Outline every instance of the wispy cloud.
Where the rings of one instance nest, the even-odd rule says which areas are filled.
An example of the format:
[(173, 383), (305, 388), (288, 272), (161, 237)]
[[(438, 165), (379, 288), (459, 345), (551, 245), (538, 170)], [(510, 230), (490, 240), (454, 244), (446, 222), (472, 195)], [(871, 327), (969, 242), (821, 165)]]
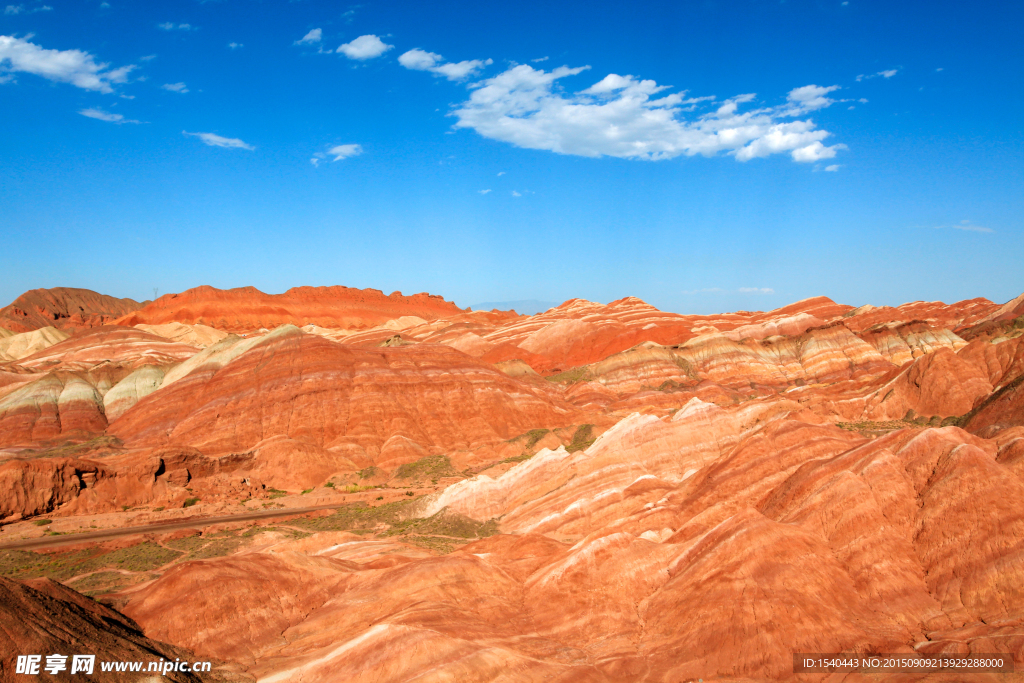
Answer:
[(539, 63), (547, 61), (549, 59), (548, 55), (543, 57), (529, 60), (533, 63)]
[(327, 151), (328, 155), (333, 157), (332, 161), (338, 161), (363, 154), (363, 148), (358, 144), (345, 144), (333, 147)]
[(110, 113), (100, 109), (91, 108), (80, 110), (78, 113), (84, 116), (98, 120), (118, 124), (138, 124), (143, 122), (137, 120), (127, 119), (121, 114)]
[(490, 189), (482, 189), (484, 190), (479, 190), (478, 193), (485, 195), (493, 191)]
[(177, 93), (184, 94), (189, 92), (189, 90), (183, 82), (164, 84), (160, 87), (165, 90)]
[(899, 69), (890, 69), (877, 72), (873, 74), (866, 75), (862, 74), (857, 76), (855, 80), (858, 82), (879, 77), (889, 79), (898, 74)]
[(0, 36), (0, 77), (13, 72), (31, 73), (53, 81), (69, 83), (79, 88), (106, 93), (113, 93), (113, 84), (125, 83), (130, 72), (137, 67), (130, 65), (111, 70), (108, 63), (97, 63), (90, 53), (78, 50), (63, 50), (46, 49), (27, 40), (9, 36)]
[(32, 13), (52, 11), (54, 9), (48, 5), (36, 6), (38, 7), (27, 8), (23, 5), (6, 5), (4, 12), (5, 15), (30, 14)]
[(172, 22), (164, 22), (157, 25), (157, 27), (163, 30), (168, 31), (180, 30), (181, 31), (191, 31), (198, 30), (198, 27), (195, 27), (187, 23), (180, 23), (176, 24)]
[[(660, 94), (669, 87), (628, 75), (611, 74), (583, 90), (568, 95), (555, 88), (560, 80), (583, 73), (590, 67), (560, 67), (547, 71), (518, 64), (493, 77), (469, 84), (470, 98), (453, 109), (457, 128), (471, 129), (483, 136), (521, 147), (581, 156), (655, 160), (700, 154), (710, 157), (723, 151), (741, 161), (787, 152), (796, 162), (813, 162), (834, 158), (838, 151), (846, 149), (845, 144), (824, 145), (822, 141), (832, 133), (817, 128), (811, 118), (797, 118), (832, 105), (835, 101), (828, 95), (840, 87), (809, 85), (790, 90), (783, 105), (740, 111), (741, 106), (755, 101), (755, 94), (743, 94), (718, 102), (716, 109), (687, 118), (686, 114), (700, 106), (707, 107), (716, 97), (686, 97), (687, 93)], [(414, 49), (398, 59), (406, 68), (434, 71), (440, 56)]]
[(764, 294), (774, 294), (774, 288), (762, 287), (761, 288), (755, 287), (740, 287), (737, 291), (741, 293)]
[(517, 191), (513, 190), (512, 192), (511, 190), (511, 196), (516, 197), (520, 197), (523, 195)]
[(838, 164), (833, 164), (831, 165), (826, 166), (824, 170), (827, 172), (836, 172), (842, 167)]
[(335, 162), (363, 154), (364, 149), (358, 144), (344, 144), (331, 147), (325, 152), (316, 152), (310, 160), (313, 165), (317, 166), (329, 157), (333, 157), (330, 161)]
[(312, 45), (320, 43), (322, 39), (322, 29), (316, 28), (311, 30), (300, 39), (294, 42), (295, 45)]
[(244, 47), (244, 44), (235, 42), (232, 42), (227, 45), (228, 49), (235, 50), (240, 49)]
[(254, 150), (254, 147), (237, 138), (227, 138), (216, 134), (199, 132), (195, 133), (182, 131), (183, 135), (199, 138), (205, 145), (233, 149), (237, 149)]
[(486, 66), (493, 64), (493, 59), (479, 60), (467, 60), (459, 62), (445, 62), (443, 56), (416, 48), (403, 53), (398, 59), (399, 63), (407, 69), (431, 72), (436, 75), (444, 77), (452, 81), (460, 81), (472, 75)]
[(363, 35), (347, 43), (341, 45), (337, 48), (337, 52), (343, 54), (350, 59), (363, 61), (378, 57), (390, 50), (395, 46), (384, 43), (378, 36), (371, 34)]
[(972, 232), (983, 233), (992, 233), (995, 231), (987, 227), (975, 225), (969, 220), (962, 220), (960, 223), (947, 225), (936, 226), (935, 229), (954, 229)]

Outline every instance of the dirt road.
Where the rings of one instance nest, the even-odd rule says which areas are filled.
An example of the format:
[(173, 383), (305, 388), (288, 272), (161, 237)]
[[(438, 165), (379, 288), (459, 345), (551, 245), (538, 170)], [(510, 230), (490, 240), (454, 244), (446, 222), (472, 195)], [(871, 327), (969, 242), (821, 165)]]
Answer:
[(87, 542), (97, 542), (125, 536), (203, 527), (230, 522), (240, 522), (271, 518), (293, 516), (321, 510), (340, 508), (342, 504), (333, 504), (299, 508), (287, 508), (265, 511), (259, 511), (235, 515), (211, 517), (196, 517), (168, 520), (161, 522), (139, 526), (108, 529), (92, 532), (47, 536), (19, 541), (0, 545), (0, 550), (50, 548)]

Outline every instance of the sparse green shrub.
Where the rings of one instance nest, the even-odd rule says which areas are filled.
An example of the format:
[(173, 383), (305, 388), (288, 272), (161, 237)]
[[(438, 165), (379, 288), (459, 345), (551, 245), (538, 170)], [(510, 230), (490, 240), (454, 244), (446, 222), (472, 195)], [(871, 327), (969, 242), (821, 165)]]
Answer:
[(679, 367), (688, 378), (695, 381), (699, 379), (696, 370), (690, 361), (685, 358), (679, 356), (675, 356), (674, 359), (675, 364)]
[(575, 368), (550, 376), (546, 378), (549, 382), (562, 383), (570, 385), (583, 381), (591, 381), (590, 369), (584, 366)]
[(371, 466), (362, 470), (357, 473), (360, 479), (365, 479), (372, 478), (378, 476), (380, 473), (379, 467)]
[(444, 455), (434, 455), (423, 458), (414, 462), (401, 465), (394, 473), (394, 478), (405, 479), (418, 479), (426, 477), (435, 478), (453, 476), (457, 475), (448, 457)]
[(592, 436), (593, 424), (584, 424), (579, 427), (574, 434), (571, 442), (566, 448), (567, 452), (571, 453), (584, 450), (594, 443), (597, 438)]
[(187, 498), (184, 502), (182, 507), (185, 508), (193, 506), (197, 504), (201, 500), (197, 497), (190, 497), (192, 498)]
[(549, 429), (534, 429), (527, 432), (528, 439), (525, 447), (527, 450), (532, 448), (546, 435), (551, 432)]

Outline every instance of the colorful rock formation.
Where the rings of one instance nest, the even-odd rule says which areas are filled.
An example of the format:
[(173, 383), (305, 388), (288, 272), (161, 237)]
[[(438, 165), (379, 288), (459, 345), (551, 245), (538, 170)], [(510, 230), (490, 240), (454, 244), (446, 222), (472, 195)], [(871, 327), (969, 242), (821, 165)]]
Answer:
[[(0, 339), (0, 492), (0, 541), (50, 542), (28, 518), (48, 517), (53, 528), (85, 530), (77, 520), (166, 524), (217, 515), (249, 515), (232, 546), (219, 522), (191, 542), (145, 531), (175, 557), (105, 595), (147, 634), (263, 682), (561, 681), (832, 680), (821, 674), (793, 676), (793, 652), (1000, 653), (1024, 667), (1024, 336), (1019, 298), (1000, 306), (986, 300), (852, 308), (819, 296), (773, 311), (694, 316), (665, 313), (633, 297), (605, 305), (574, 299), (537, 316), (463, 311), (439, 298), (333, 288), (298, 288), (281, 295), (202, 288), (164, 297), (118, 322), (72, 335), (45, 330)], [(996, 674), (926, 674), (927, 680), (999, 681)], [(258, 515), (295, 510), (276, 532), (259, 526)], [(18, 586), (0, 585), (19, 600), (45, 600)], [(878, 680), (926, 680), (894, 674)]]
[(72, 329), (92, 327), (106, 324), (140, 308), (141, 304), (131, 299), (120, 299), (84, 289), (59, 287), (51, 289), (37, 289), (26, 292), (9, 305), (0, 310), (0, 327), (17, 333), (29, 332), (46, 327), (54, 327), (60, 329)]

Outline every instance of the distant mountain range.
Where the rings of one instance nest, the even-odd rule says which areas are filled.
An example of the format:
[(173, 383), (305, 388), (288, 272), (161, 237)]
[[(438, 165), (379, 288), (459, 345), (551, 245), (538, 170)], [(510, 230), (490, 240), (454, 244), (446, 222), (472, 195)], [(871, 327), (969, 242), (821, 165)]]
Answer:
[(486, 302), (470, 305), (471, 310), (483, 310), (488, 311), (493, 309), (504, 310), (515, 310), (517, 313), (525, 315), (534, 315), (545, 311), (558, 305), (557, 303), (534, 300), (515, 300), (517, 301)]

